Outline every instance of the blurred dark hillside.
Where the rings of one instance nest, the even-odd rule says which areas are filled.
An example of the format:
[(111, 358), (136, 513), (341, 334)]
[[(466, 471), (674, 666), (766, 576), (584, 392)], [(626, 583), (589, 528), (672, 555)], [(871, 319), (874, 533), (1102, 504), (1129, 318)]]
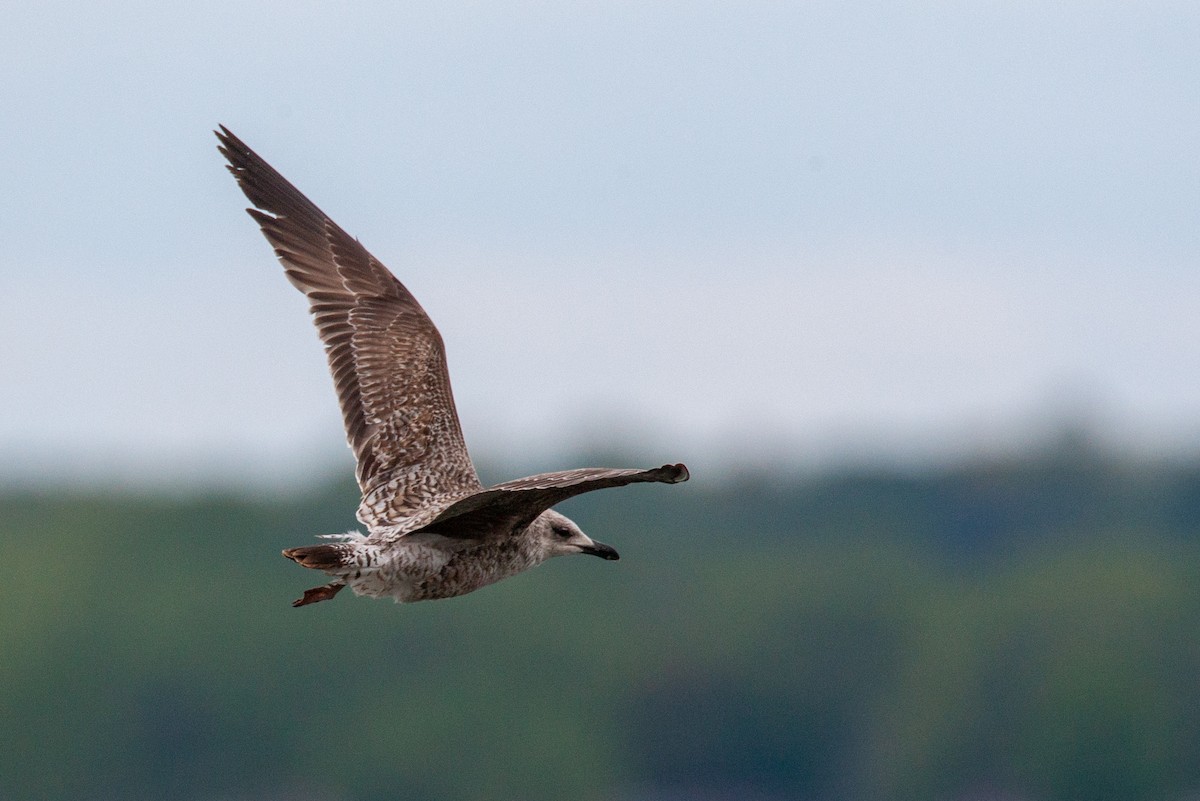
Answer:
[(573, 502), (596, 516), (651, 515), (668, 517), (672, 528), (693, 530), (698, 536), (722, 536), (750, 527), (759, 539), (844, 540), (858, 533), (873, 538), (885, 533), (956, 563), (984, 563), (1043, 543), (1092, 542), (1098, 534), (1150, 535), (1189, 541), (1200, 535), (1200, 462), (1144, 463), (1066, 442), (1065, 446), (1027, 457), (970, 462), (943, 468), (865, 468), (830, 471), (810, 476), (767, 472), (716, 478), (703, 476), (704, 493), (643, 495), (616, 505), (600, 494), (586, 495)]
[(1200, 464), (1132, 462), (1076, 447), (1023, 458), (924, 470), (863, 470), (804, 477), (704, 477), (678, 487), (635, 487), (583, 496), (563, 506), (587, 531), (621, 549), (622, 562), (566, 558), (460, 599), (406, 606), (349, 597), (299, 610), (287, 604), (317, 578), (280, 558), (279, 549), (354, 526), (355, 488), (346, 483), (317, 488), (301, 498), (165, 497), (130, 493), (22, 490), (0, 495), (0, 604), (0, 799), (141, 799), (584, 799), (1186, 799), (1200, 790)]

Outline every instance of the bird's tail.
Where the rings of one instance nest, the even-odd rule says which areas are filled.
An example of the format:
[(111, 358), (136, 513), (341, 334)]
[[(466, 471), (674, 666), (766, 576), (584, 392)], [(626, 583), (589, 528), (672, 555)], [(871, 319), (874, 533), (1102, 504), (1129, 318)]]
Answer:
[(306, 568), (334, 572), (352, 562), (354, 547), (343, 543), (302, 546), (283, 550), (283, 555)]
[(325, 544), (295, 547), (283, 550), (283, 555), (306, 568), (336, 572), (341, 568), (355, 563), (355, 555), (366, 538), (356, 530), (340, 534), (318, 535), (323, 539), (334, 539), (340, 541), (335, 544)]
[[(293, 602), (293, 606), (301, 606), (331, 599), (346, 586), (345, 580), (348, 574), (355, 571), (354, 566), (361, 568), (362, 555), (360, 551), (365, 537), (357, 532), (348, 532), (344, 534), (324, 535), (325, 538), (342, 540), (338, 543), (303, 546), (283, 550), (283, 555), (306, 568), (321, 570), (340, 579), (328, 584), (305, 591), (303, 597)], [(373, 562), (373, 558), (368, 558), (368, 562)]]

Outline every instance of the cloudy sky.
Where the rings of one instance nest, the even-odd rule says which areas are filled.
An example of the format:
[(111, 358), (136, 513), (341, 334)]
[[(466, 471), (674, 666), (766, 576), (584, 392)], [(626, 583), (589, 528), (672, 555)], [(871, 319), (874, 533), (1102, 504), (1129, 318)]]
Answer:
[(70, 472), (138, 476), (226, 470), (249, 477), (303, 474), (345, 456), (334, 396), (302, 298), (286, 283), (217, 154), (211, 128), (226, 123), (389, 265), (420, 299), (444, 333), (465, 433), (476, 454), (559, 464), (573, 449), (623, 444), (649, 459), (822, 461), (850, 454), (950, 457), (1038, 436), (1063, 420), (1082, 416), (1128, 446), (1155, 451), (1200, 442), (1200, 7), (1192, 3), (524, 2), (238, 3), (47, 3), (13, 5), (0, 28), (0, 179), (5, 190), (0, 221), (0, 447), (8, 476), (64, 463)]

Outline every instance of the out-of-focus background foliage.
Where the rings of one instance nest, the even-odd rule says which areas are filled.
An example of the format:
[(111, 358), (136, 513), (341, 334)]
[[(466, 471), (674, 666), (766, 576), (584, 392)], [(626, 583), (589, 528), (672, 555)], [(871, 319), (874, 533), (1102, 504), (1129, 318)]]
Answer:
[(535, 799), (1185, 799), (1200, 789), (1200, 638), (1199, 465), (1136, 465), (1065, 447), (1024, 459), (917, 472), (861, 471), (792, 479), (749, 474), (717, 486), (644, 488), (577, 499), (568, 509), (584, 527), (620, 546), (622, 562), (566, 558), (461, 599), (401, 607), (349, 597), (297, 611), (287, 603), (314, 580), (278, 557), (279, 548), (352, 524), (353, 486), (333, 483), (302, 497), (251, 500), (220, 494), (182, 499), (123, 493), (8, 493), (0, 503), (6, 534), (0, 542), (3, 663), (0, 793), (4, 798)]
[[(0, 799), (345, 801), (574, 798), (599, 801), (1180, 800), (1200, 798), (1200, 314), (1200, 47), (1200, 10), (1191, 3), (546, 2), (48, 2), (6, 6), (0, 33), (0, 669)], [(349, 597), (297, 611), (287, 604), (315, 580), (277, 552), (352, 526), (356, 496), (329, 377), (301, 298), (287, 285), (215, 151), (215, 124), (226, 123), (357, 236), (412, 289), (444, 333), (466, 438), (489, 479), (580, 465), (689, 464), (693, 482), (593, 494), (563, 507), (623, 560), (565, 559), (461, 599), (402, 607)]]

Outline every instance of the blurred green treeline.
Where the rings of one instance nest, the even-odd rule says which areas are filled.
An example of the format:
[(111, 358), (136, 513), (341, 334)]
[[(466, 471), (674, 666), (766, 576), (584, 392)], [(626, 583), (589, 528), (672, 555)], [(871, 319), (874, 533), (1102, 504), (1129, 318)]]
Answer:
[(338, 483), (301, 498), (172, 497), (123, 492), (10, 491), (0, 499), (0, 799), (295, 799), (308, 801), (410, 799), (979, 799), (1184, 799), (1200, 791), (1200, 464), (1132, 464), (1086, 452), (1067, 452), (918, 472), (856, 471), (790, 479), (752, 475), (593, 493), (561, 507), (591, 533), (621, 550), (622, 562), (566, 558), (461, 599), (404, 606), (343, 595), (330, 603), (293, 610), (288, 601), (323, 580), (281, 559), (279, 549), (354, 526), (355, 487)]

